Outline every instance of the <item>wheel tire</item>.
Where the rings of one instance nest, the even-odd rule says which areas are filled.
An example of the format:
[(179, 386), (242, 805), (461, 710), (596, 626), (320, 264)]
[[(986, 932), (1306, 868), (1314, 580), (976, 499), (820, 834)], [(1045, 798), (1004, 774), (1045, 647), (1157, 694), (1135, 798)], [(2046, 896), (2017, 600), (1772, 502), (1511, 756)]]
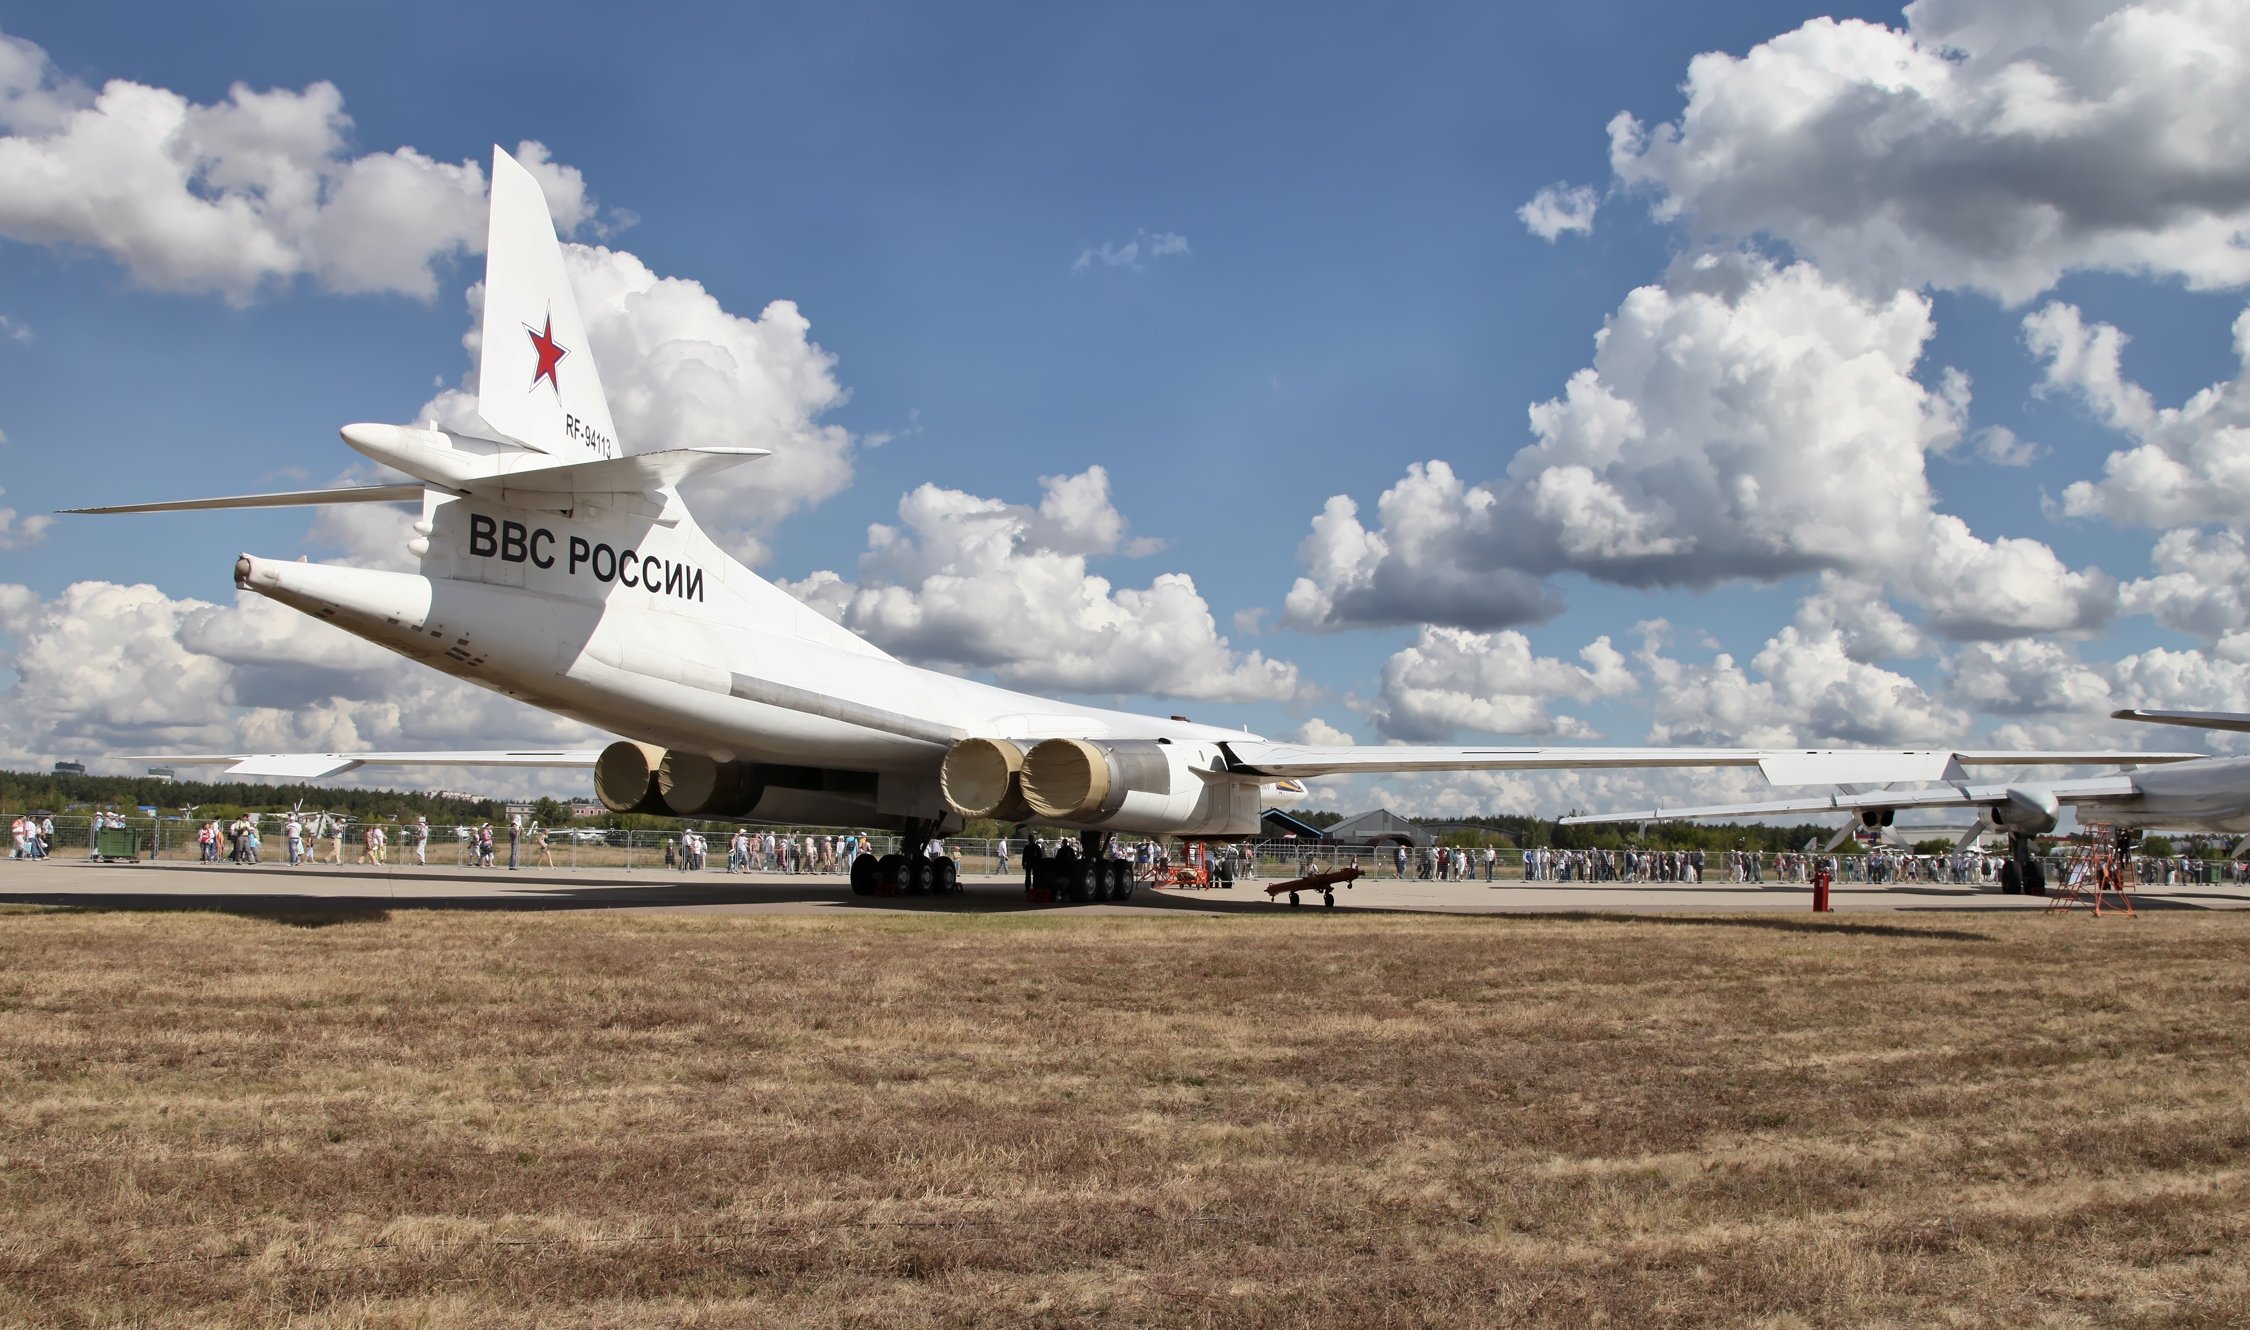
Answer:
[(1086, 903), (1093, 899), (1096, 866), (1090, 862), (1078, 861), (1069, 866), (1066, 881), (1066, 890), (1069, 900), (1075, 903)]
[(1301, 906), (1302, 903), (1298, 892), (1289, 892), (1289, 905), (1294, 908)]
[(932, 861), (925, 857), (917, 855), (908, 858), (905, 885), (905, 894), (916, 895), (931, 893), (935, 874)]
[(951, 858), (942, 858), (934, 862), (932, 889), (936, 894), (954, 894), (960, 891), (958, 862)]
[(1112, 900), (1121, 902), (1131, 899), (1135, 889), (1136, 883), (1132, 864), (1119, 860), (1113, 881)]
[(2041, 896), (2046, 895), (2046, 877), (2043, 864), (2035, 858), (2029, 865), (2029, 872), (2024, 887), (2025, 894)]
[(2001, 894), (2021, 894), (2022, 886), (2018, 876), (2017, 866), (2012, 861), (2002, 864), (1999, 876)]
[(897, 854), (886, 854), (879, 859), (878, 888), (887, 886), (892, 894), (905, 895), (909, 888), (909, 866), (905, 856)]
[(1337, 903), (1332, 891), (1324, 893), (1324, 906), (1328, 908), (1333, 908)]
[(881, 871), (879, 858), (871, 853), (862, 853), (855, 857), (850, 868), (850, 885), (853, 893), (862, 896), (873, 896), (880, 878)]

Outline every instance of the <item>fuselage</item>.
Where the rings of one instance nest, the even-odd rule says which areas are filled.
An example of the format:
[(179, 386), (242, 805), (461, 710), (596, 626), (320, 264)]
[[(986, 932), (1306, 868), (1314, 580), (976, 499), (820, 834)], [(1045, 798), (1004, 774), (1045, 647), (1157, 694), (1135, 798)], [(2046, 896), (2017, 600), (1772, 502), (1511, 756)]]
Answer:
[(1064, 702), (944, 674), (892, 658), (742, 566), (709, 540), (674, 501), (668, 521), (611, 511), (543, 512), (433, 495), (413, 543), (421, 571), (393, 572), (245, 557), (237, 565), (238, 584), (448, 674), (636, 741), (706, 754), (715, 760), (856, 769), (888, 776), (887, 805), (941, 810), (937, 773), (950, 747), (965, 737), (1130, 739), (1204, 745), (1253, 736), (1206, 725)]
[(2250, 758), (2221, 758), (2145, 768), (2131, 775), (2136, 795), (2120, 798), (2098, 798), (2073, 801), (2080, 824), (2104, 824), (2123, 829), (2250, 834)]

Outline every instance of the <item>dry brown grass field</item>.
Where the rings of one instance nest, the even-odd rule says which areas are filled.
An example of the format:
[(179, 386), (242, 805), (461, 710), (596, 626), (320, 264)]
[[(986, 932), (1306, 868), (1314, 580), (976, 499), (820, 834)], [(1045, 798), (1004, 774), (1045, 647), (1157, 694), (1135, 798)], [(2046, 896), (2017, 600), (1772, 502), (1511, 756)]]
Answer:
[(2250, 1313), (2250, 917), (1588, 918), (872, 916), (831, 919), (436, 912), (278, 917), (13, 909), (0, 918), (0, 1324), (81, 1326), (1676, 1326), (2245, 1326)]

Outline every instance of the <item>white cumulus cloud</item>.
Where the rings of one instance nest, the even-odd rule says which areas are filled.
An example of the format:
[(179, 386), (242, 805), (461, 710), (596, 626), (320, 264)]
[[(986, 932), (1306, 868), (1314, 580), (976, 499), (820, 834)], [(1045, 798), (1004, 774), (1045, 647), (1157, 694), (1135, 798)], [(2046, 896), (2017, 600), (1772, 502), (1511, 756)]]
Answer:
[(1563, 394), (1529, 409), (1534, 441), (1516, 452), (1499, 480), (1470, 485), (1443, 460), (1415, 464), (1378, 502), (1379, 525), (1369, 527), (1348, 495), (1329, 498), (1298, 553), (1304, 572), (1285, 598), (1283, 622), (1306, 630), (1421, 621), (1488, 629), (1547, 618), (1559, 605), (1545, 578), (1570, 571), (1621, 585), (1709, 587), (1734, 579), (1772, 580), (1812, 571), (1844, 574), (1929, 609), (1929, 627), (1943, 636), (1978, 637), (2098, 627), (2114, 609), (2115, 584), (2095, 570), (2070, 570), (2044, 544), (2023, 538), (1987, 542), (1935, 506), (1926, 456), (1958, 442), (1969, 396), (1966, 378), (1948, 371), (1932, 389), (1916, 373), (1933, 328), (1928, 300), (1908, 291), (1868, 300), (1804, 263), (1780, 266), (1751, 255), (1705, 255), (1678, 268), (1665, 283), (1635, 289), (1597, 337), (1593, 364), (1573, 374)]
[(2045, 639), (1966, 644), (1948, 660), (1948, 696), (1985, 713), (2002, 715), (2051, 714), (2087, 722), (2103, 716), (2113, 708), (2110, 683), (2101, 670), (2082, 661), (2069, 645)]
[[(0, 550), (17, 549), (40, 543), (56, 520), (53, 516), (44, 514), (22, 516), (12, 507), (0, 506)], [(0, 433), (0, 442), (5, 442), (5, 435)], [(0, 496), (4, 496), (5, 490), (0, 488)]]
[[(216, 104), (198, 104), (173, 91), (117, 79), (95, 90), (60, 76), (37, 45), (0, 34), (0, 217), (0, 235), (35, 244), (95, 250), (111, 256), (144, 286), (171, 291), (218, 294), (239, 305), (302, 278), (339, 293), (395, 292), (426, 299), (436, 295), (438, 264), (483, 247), (486, 181), (477, 162), (441, 163), (411, 148), (352, 156), (342, 94), (330, 83), (261, 91), (238, 84)], [(589, 217), (591, 208), (577, 171), (552, 163), (541, 145), (525, 142), (517, 152), (547, 188), (559, 224), (567, 233)]]
[(1747, 669), (1726, 652), (1698, 664), (1665, 653), (1662, 624), (1654, 625), (1636, 656), (1649, 680), (1653, 697), (1650, 741), (1658, 744), (1778, 747), (1823, 745), (1940, 746), (1958, 743), (1971, 726), (1968, 713), (1937, 698), (1908, 676), (1854, 659), (1840, 630), (1816, 623), (1786, 625), (1753, 657)]
[(1517, 210), (1517, 217), (1531, 233), (1543, 240), (1554, 242), (1565, 233), (1592, 234), (1600, 195), (1591, 187), (1557, 183), (1543, 188)]
[(2100, 420), (2132, 441), (2132, 446), (2109, 454), (2100, 481), (2076, 481), (2063, 491), (2063, 509), (2073, 516), (2101, 516), (2119, 524), (2166, 528), (2202, 523), (2239, 523), (2250, 510), (2250, 309), (2233, 324), (2234, 347), (2243, 369), (2231, 380), (2202, 389), (2178, 407), (2158, 407), (2146, 389), (2124, 377), (2120, 357), (2126, 335), (2110, 324), (2086, 322), (2077, 307), (2053, 302), (2024, 319), (2027, 344), (2045, 364), (2044, 388), (2076, 397)]
[(2152, 551), (2153, 575), (2127, 584), (2121, 594), (2127, 611), (2151, 616), (2162, 626), (2203, 638), (2231, 660), (2250, 660), (2250, 575), (2250, 552), (2240, 531), (2180, 529), (2163, 534)]
[(1907, 6), (1905, 28), (1819, 17), (1736, 56), (1708, 52), (1690, 62), (1679, 120), (1650, 127), (1623, 113), (1610, 123), (1612, 169), (1623, 184), (1653, 192), (1659, 217), (1684, 216), (1709, 235), (1773, 237), (1869, 292), (1928, 286), (1984, 291), (2014, 305), (2036, 297), (2073, 269), (2171, 276), (2203, 289), (2250, 282), (2250, 154), (2244, 154), (2240, 127), (2250, 120), (2250, 10), (2229, 0), (1922, 0)]
[(793, 593), (884, 648), (920, 662), (960, 669), (983, 669), (1010, 686), (1216, 700), (1288, 699), (1302, 688), (1294, 665), (1231, 648), (1190, 576), (1160, 573), (1145, 588), (1119, 587), (1089, 569), (1088, 558), (1120, 552), (1127, 524), (1108, 499), (1107, 474), (1097, 467), (1077, 475), (1044, 478), (1042, 502), (1024, 506), (925, 483), (900, 501), (898, 526), (873, 526), (856, 583), (826, 570), (787, 586)]
[[(324, 751), (583, 744), (596, 737), (584, 727), (422, 668), (316, 620), (244, 592), (228, 605), (169, 596), (152, 586), (90, 581), (72, 584), (49, 600), (21, 586), (0, 585), (0, 630), (12, 648), (0, 660), (17, 678), (0, 696), (0, 761), (23, 767), (68, 757), (123, 772), (122, 755), (147, 752)], [(583, 789), (583, 772), (534, 777), (548, 789)]]
[(1535, 654), (1528, 639), (1518, 632), (1477, 633), (1454, 628), (1424, 627), (1413, 642), (1390, 657), (1381, 672), (1380, 703), (1371, 717), (1384, 738), (1405, 742), (1442, 742), (1464, 729), (1492, 734), (1590, 739), (1598, 736), (1586, 722), (1549, 710), (1556, 699), (1588, 700), (1630, 693), (1638, 686), (1624, 658), (1604, 635), (1579, 651), (1580, 664)]

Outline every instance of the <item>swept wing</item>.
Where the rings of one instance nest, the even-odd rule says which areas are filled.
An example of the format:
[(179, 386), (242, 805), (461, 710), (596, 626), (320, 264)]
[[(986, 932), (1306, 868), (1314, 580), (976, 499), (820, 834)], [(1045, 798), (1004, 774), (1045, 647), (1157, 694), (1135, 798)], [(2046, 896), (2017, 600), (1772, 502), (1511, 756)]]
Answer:
[[(1584, 825), (1762, 817), (1775, 815), (1925, 808), (1989, 808), (2009, 802), (2011, 792), (2023, 787), (2000, 784), (1948, 785), (1920, 790), (1896, 790), (1816, 795), (1787, 799), (1730, 804), (1661, 808), (1616, 813), (1572, 815), (1559, 819), (1562, 825)], [(2040, 783), (2038, 789), (2051, 793), (2059, 804), (2132, 797), (2138, 792), (2131, 777), (2118, 775)]]
[(2112, 712), (2112, 718), (2217, 730), (2250, 732), (2250, 713), (2176, 710), (2123, 709)]
[(224, 774), (286, 780), (313, 780), (341, 774), (365, 766), (450, 766), (576, 768), (592, 767), (600, 755), (600, 749), (525, 749), (521, 750), (400, 752), (141, 755), (128, 760), (178, 765), (224, 765)]
[(1496, 746), (1319, 746), (1237, 740), (1227, 745), (1241, 774), (1297, 778), (1344, 774), (1455, 770), (1537, 770), (1629, 768), (1758, 766), (1769, 783), (1780, 785), (1884, 783), (1965, 779), (1965, 768), (1978, 766), (2141, 765), (2189, 761), (2208, 755), (2189, 752), (1939, 750), (1524, 747)]

